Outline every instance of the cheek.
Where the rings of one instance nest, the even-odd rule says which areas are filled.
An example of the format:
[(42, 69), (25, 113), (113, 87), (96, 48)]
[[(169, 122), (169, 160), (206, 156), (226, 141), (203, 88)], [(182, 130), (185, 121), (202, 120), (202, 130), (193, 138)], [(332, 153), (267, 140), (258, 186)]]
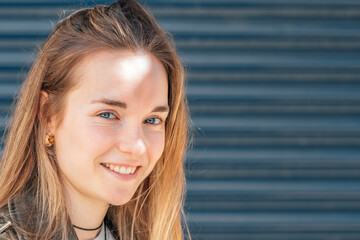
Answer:
[(92, 150), (88, 147), (91, 146), (95, 148), (103, 148), (110, 147), (116, 140), (117, 129), (108, 126), (104, 126), (92, 123), (91, 123), (83, 128), (84, 140), (86, 150)]
[(147, 148), (148, 150), (150, 165), (154, 166), (161, 156), (164, 150), (165, 139), (165, 135), (164, 132), (149, 132), (146, 137), (148, 144)]
[(105, 127), (95, 125), (91, 123), (87, 122), (82, 119), (78, 119), (72, 118), (71, 121), (64, 121), (62, 126), (58, 132), (56, 142), (56, 150), (58, 157), (59, 164), (62, 166), (67, 163), (71, 166), (88, 166), (95, 163), (97, 159), (111, 147), (111, 143), (113, 140), (111, 139), (113, 130)]
[(79, 145), (79, 149), (81, 149), (82, 154), (84, 163), (86, 161), (88, 165), (96, 165), (108, 158), (108, 154), (110, 154), (115, 146), (118, 133), (118, 129), (108, 126), (100, 125), (93, 122), (88, 122), (86, 126), (85, 123), (82, 127), (78, 126), (82, 134), (82, 139)]

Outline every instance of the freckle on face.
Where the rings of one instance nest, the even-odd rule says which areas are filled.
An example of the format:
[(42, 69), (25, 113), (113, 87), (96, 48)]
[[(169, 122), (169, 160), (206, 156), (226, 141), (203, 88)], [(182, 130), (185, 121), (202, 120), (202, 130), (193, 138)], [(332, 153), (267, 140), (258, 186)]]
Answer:
[[(155, 128), (150, 124), (145, 124), (144, 120), (151, 116), (150, 111), (157, 106), (167, 106), (168, 85), (166, 72), (160, 61), (152, 55), (144, 52), (136, 53), (124, 49), (116, 51), (101, 51), (86, 57), (75, 70), (78, 81), (76, 89), (68, 94), (64, 118), (61, 125), (55, 131), (57, 160), (66, 180), (66, 187), (70, 195), (77, 195), (86, 200), (116, 205), (125, 204), (131, 198), (142, 181), (150, 174), (163, 152), (165, 139), (165, 127)], [(108, 173), (102, 164), (110, 162), (131, 165), (140, 166), (136, 178), (129, 181), (124, 181)], [(127, 103), (127, 108), (123, 109), (99, 104), (90, 104), (93, 100), (102, 98), (112, 99)], [(121, 117), (112, 121), (101, 118), (98, 113), (105, 110), (112, 110)]]

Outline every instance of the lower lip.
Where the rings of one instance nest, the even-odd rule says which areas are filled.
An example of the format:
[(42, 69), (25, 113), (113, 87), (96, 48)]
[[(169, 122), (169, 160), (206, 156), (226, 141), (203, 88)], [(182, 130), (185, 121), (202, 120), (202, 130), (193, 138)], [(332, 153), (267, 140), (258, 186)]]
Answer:
[(138, 170), (141, 168), (139, 167), (138, 166), (133, 174), (124, 174), (118, 173), (114, 171), (111, 170), (105, 166), (101, 164), (100, 164), (106, 171), (114, 176), (118, 179), (124, 181), (130, 181), (134, 179), (136, 179), (138, 172)]

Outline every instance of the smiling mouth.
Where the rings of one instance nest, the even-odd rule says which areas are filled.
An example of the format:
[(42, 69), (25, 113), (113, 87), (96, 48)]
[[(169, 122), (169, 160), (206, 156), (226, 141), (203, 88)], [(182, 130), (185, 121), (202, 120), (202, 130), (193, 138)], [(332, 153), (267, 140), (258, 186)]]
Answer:
[(118, 173), (126, 175), (133, 175), (135, 173), (138, 168), (139, 167), (127, 167), (115, 165), (107, 163), (102, 163), (100, 164), (112, 171)]

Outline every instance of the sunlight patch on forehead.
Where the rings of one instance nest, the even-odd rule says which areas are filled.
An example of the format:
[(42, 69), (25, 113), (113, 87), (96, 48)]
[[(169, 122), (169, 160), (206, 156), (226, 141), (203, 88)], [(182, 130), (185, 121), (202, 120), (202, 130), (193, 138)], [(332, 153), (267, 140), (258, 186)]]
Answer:
[(122, 73), (128, 79), (134, 79), (132, 80), (140, 79), (147, 75), (151, 70), (152, 66), (152, 62), (150, 57), (148, 55), (143, 54), (139, 55), (127, 56), (126, 59), (125, 57), (121, 63)]

